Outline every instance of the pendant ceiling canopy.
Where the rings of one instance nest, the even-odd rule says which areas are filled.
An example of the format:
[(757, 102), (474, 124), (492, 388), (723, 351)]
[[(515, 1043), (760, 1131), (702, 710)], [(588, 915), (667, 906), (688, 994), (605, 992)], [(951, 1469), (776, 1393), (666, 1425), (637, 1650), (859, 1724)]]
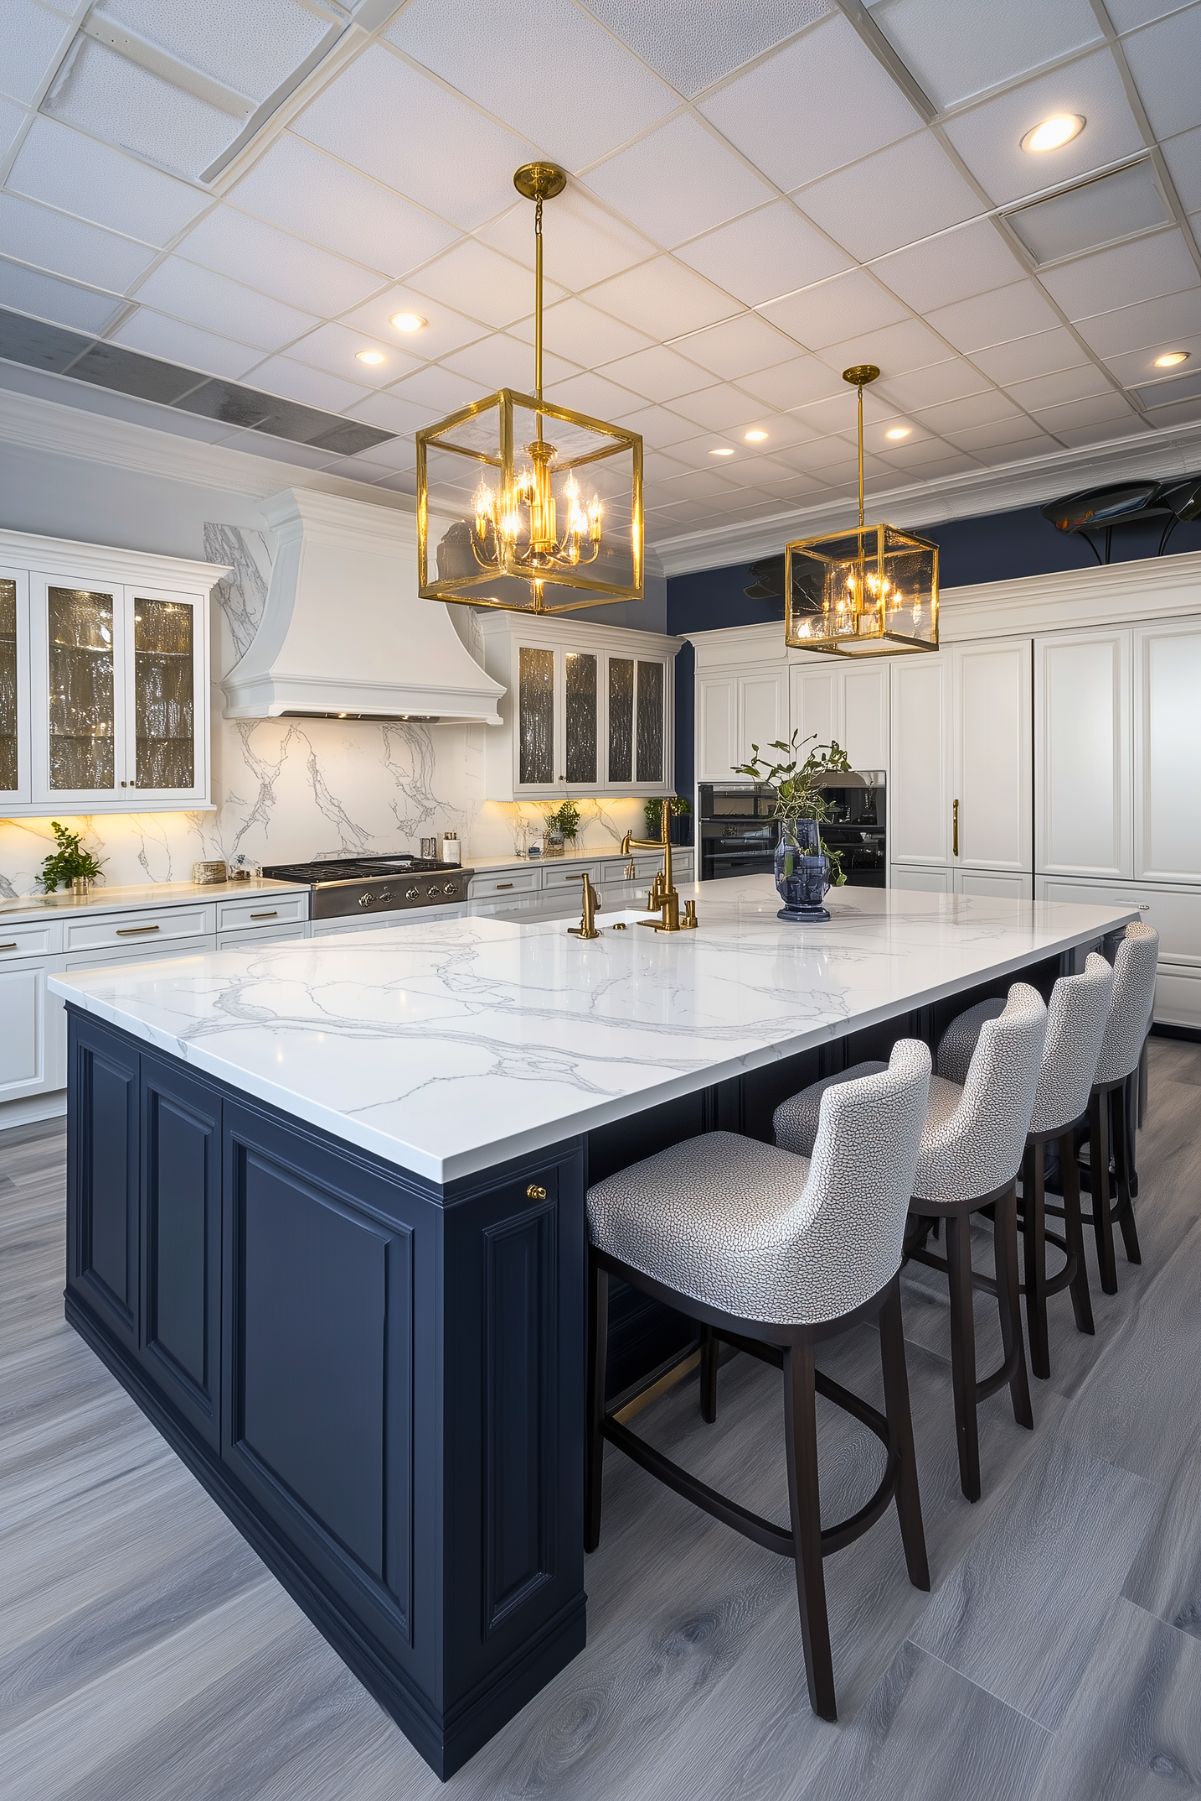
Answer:
[(563, 191), (568, 177), (554, 164), (536, 163), (520, 167), (513, 179), (518, 192), (534, 202), (535, 282), (533, 391), (528, 395), (501, 388), (416, 434), (419, 591), (423, 598), (539, 614), (559, 613), (643, 597), (642, 439), (635, 434), (547, 400), (543, 393), (543, 204)]

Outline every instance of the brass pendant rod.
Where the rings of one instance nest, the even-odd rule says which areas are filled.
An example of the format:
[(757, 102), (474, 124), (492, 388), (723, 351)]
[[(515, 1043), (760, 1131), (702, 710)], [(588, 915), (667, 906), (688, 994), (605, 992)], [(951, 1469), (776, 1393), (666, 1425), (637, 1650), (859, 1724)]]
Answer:
[[(543, 202), (540, 195), (536, 200), (534, 229), (535, 237), (535, 396), (540, 403), (543, 397)], [(539, 421), (539, 436), (541, 436), (541, 422)]]
[(857, 386), (857, 437), (858, 511), (858, 525), (861, 532), (864, 525), (864, 444), (863, 419), (863, 385), (861, 381)]

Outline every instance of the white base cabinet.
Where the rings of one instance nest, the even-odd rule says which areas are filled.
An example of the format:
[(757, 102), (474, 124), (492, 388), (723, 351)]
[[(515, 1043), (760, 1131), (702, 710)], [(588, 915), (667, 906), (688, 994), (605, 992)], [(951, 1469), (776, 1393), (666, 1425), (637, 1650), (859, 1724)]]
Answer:
[(949, 866), (921, 865), (890, 865), (889, 887), (991, 898), (1032, 899), (1034, 878), (1028, 873), (999, 870), (954, 868)]
[(1201, 1030), (1201, 887), (1170, 886), (1143, 882), (1122, 883), (1097, 879), (1067, 878), (1039, 875), (1035, 881), (1035, 897), (1052, 902), (1111, 905), (1131, 909), (1160, 933), (1159, 966), (1155, 1012), (1155, 1022)]

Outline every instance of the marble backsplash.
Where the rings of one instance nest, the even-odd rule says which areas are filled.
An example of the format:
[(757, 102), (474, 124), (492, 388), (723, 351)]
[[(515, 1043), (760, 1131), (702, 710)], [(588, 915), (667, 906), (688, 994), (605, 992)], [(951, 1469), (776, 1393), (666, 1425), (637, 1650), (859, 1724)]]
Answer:
[[(244, 855), (259, 864), (418, 849), (420, 838), (453, 829), (460, 837), (463, 861), (511, 854), (517, 817), (541, 824), (542, 807), (488, 802), (483, 795), (483, 727), (299, 720), (229, 721), (222, 717), (220, 687), (213, 685), (213, 811), (107, 815), (68, 819), (103, 860), (106, 881), (115, 884), (188, 880), (194, 860)], [(214, 593), (212, 667), (221, 676), (240, 658), (258, 628), (270, 573), (270, 548), (265, 534), (214, 522), (204, 528), (204, 555), (234, 570)], [(12, 898), (37, 891), (37, 871), (53, 844), (49, 819), (0, 820), (0, 895)], [(583, 818), (580, 841), (585, 848), (610, 848), (626, 830), (643, 828), (643, 801), (606, 799), (579, 802)]]

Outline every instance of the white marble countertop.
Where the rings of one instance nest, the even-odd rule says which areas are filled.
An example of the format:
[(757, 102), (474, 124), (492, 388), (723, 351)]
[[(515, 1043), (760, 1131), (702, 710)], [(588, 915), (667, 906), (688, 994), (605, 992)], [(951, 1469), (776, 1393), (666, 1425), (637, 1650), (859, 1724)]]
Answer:
[[(463, 866), (472, 873), (486, 874), (517, 869), (534, 869), (547, 866), (553, 869), (571, 863), (591, 863), (625, 858), (619, 847), (613, 845), (603, 848), (572, 851), (559, 856), (522, 857), (516, 854), (508, 857), (480, 858), (468, 858)], [(693, 845), (672, 845), (673, 858), (693, 855)], [(633, 853), (639, 857), (652, 856), (654, 852), (643, 847)]]
[(567, 935), (567, 922), (458, 918), (422, 921), (339, 938), (238, 949), (50, 977), (51, 989), (69, 1001), (246, 1093), (436, 1182), (462, 1176), (953, 993), (1103, 935), (1133, 916), (1116, 908), (848, 888), (830, 895), (831, 922), (803, 927), (776, 920), (778, 902), (770, 877), (753, 876), (686, 890), (698, 900), (701, 929), (668, 937), (632, 925), (586, 944)]
[(48, 895), (31, 895), (0, 901), (0, 921), (10, 924), (53, 917), (101, 914), (128, 909), (207, 903), (219, 900), (249, 899), (266, 894), (308, 892), (303, 884), (259, 878), (203, 884), (187, 882), (111, 885), (99, 884), (84, 895), (60, 890)]

